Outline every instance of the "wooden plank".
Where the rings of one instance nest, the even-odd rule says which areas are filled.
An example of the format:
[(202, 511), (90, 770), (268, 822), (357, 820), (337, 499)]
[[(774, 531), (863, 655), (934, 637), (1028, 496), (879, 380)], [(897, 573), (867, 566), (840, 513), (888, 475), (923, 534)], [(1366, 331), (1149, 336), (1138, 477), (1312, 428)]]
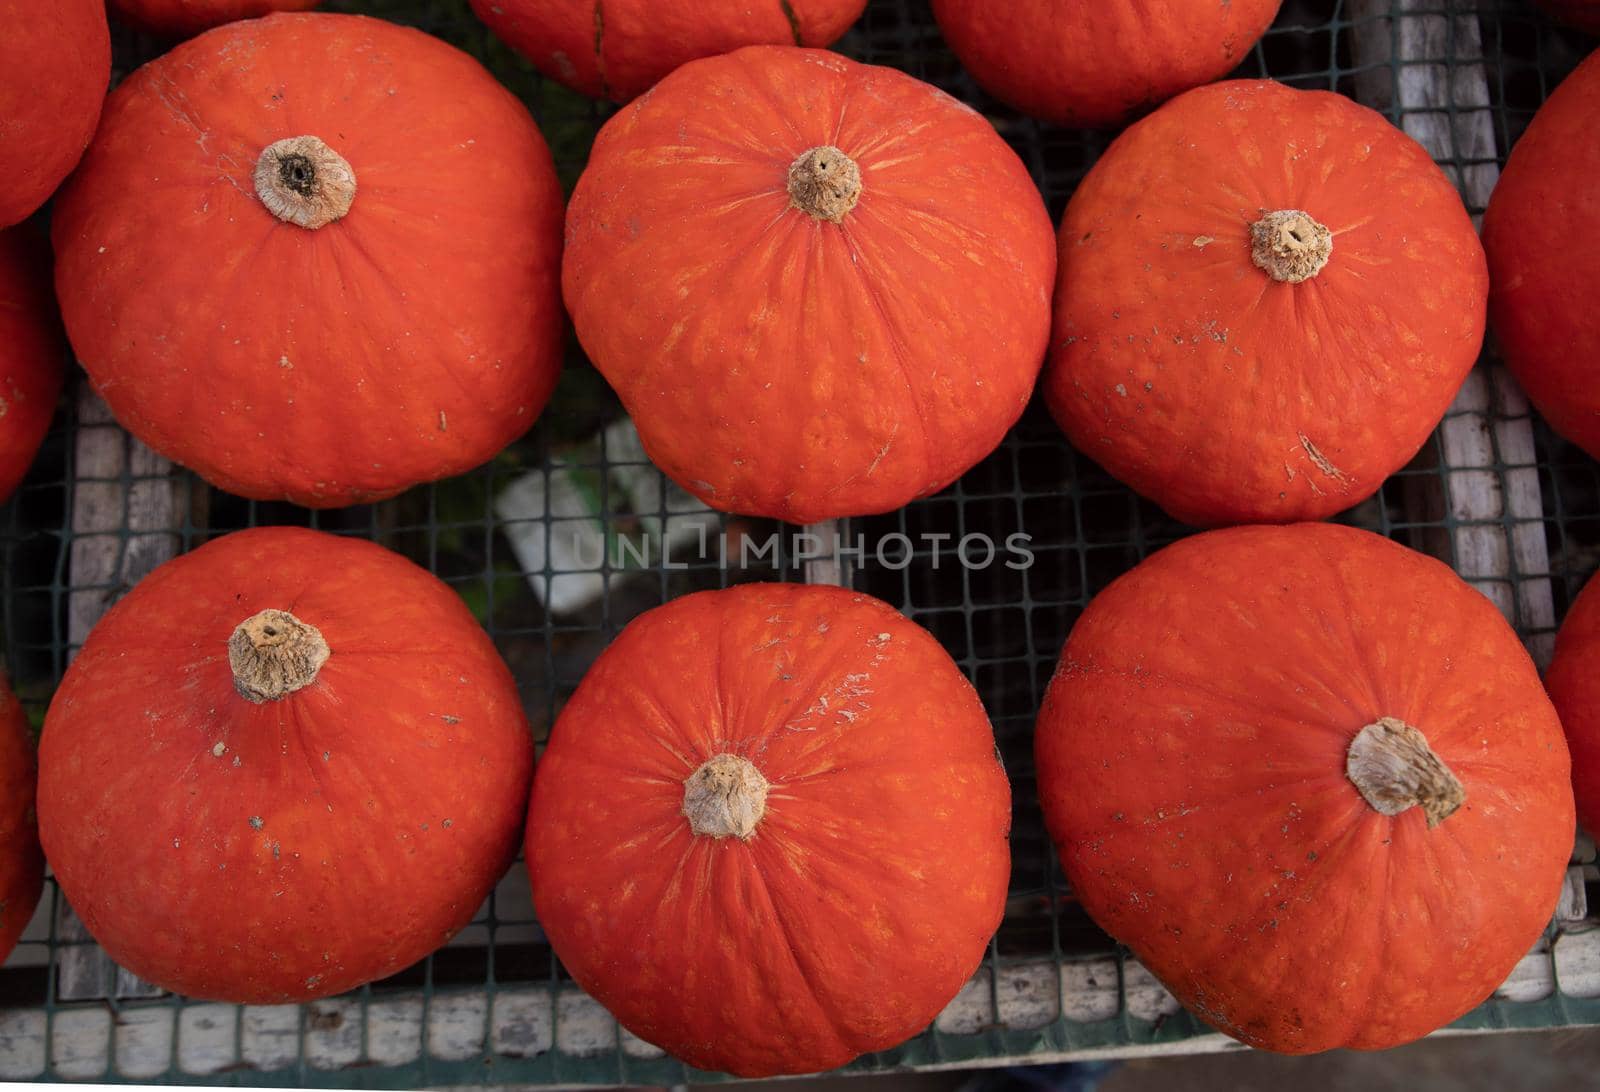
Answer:
[[(241, 1009), (203, 1001), (126, 1006), (114, 1022), (104, 1007), (83, 1007), (57, 1013), (50, 1027), (41, 1008), (0, 1013), (0, 1080), (26, 1080), (46, 1075), (46, 1043), (57, 1075), (94, 1079), (113, 1063), (122, 1076), (159, 1075), (173, 1062), (185, 1076), (202, 1077), (243, 1065), (248, 1069), (277, 1070), (301, 1060), (313, 1071), (414, 1063), (423, 1055), (457, 1061), (480, 1057), (484, 1051), (510, 1059), (538, 1057), (554, 1048), (570, 1058), (604, 1057), (620, 1048), (629, 1058), (664, 1058), (662, 1050), (622, 1030), (606, 1010), (572, 984), (558, 986), (507, 986), (490, 1000), (482, 990), (437, 991), (425, 1008), (420, 991), (402, 991), (373, 998), (363, 1013), (358, 999), (337, 998), (299, 1006), (252, 1006)], [(973, 1035), (1001, 1026), (1011, 1030), (1043, 1028), (1059, 1018), (1087, 1025), (1114, 1017), (1124, 1003), (1131, 1017), (1148, 1022), (1179, 1013), (1178, 1001), (1136, 960), (1125, 961), (1119, 981), (1117, 961), (1109, 957), (1058, 963), (1049, 957), (1001, 965), (997, 989), (991, 989), (991, 967), (981, 967), (933, 1023), (942, 1035)], [(1540, 938), (1493, 996), (1506, 1002), (1538, 1002), (1560, 989), (1569, 997), (1600, 997), (1600, 929)], [(1199, 1053), (1239, 1046), (1221, 1035), (1209, 1034), (1160, 1046), (1111, 1046), (1055, 1055), (1021, 1055), (1014, 1062)], [(997, 1061), (980, 1056), (961, 1065), (990, 1067)]]
[[(76, 400), (77, 422), (70, 521), (72, 539), (69, 560), (68, 631), (69, 657), (75, 653), (105, 610), (147, 573), (179, 552), (188, 495), (186, 479), (165, 460), (121, 430), (103, 401), (83, 382)], [(57, 937), (65, 946), (57, 951), (56, 994), (61, 1001), (157, 996), (161, 991), (116, 966), (91, 937), (63, 898), (58, 903)]]
[(804, 564), (805, 583), (822, 584), (849, 588), (851, 581), (851, 565), (839, 552), (847, 525), (847, 520), (828, 520), (804, 526), (802, 545), (820, 544), (807, 554)]
[[(1549, 662), (1555, 622), (1541, 490), (1536, 469), (1530, 406), (1501, 361), (1493, 360), (1473, 371), (1440, 427), (1447, 513), (1455, 523), (1451, 541), (1456, 569), (1492, 600), (1528, 637), (1529, 650), (1542, 668)], [(1483, 209), (1498, 179), (1498, 148), (1491, 114), (1479, 19), (1474, 11), (1441, 10), (1438, 0), (1351, 0), (1352, 54), (1361, 71), (1356, 80), (1357, 97), (1367, 105), (1397, 117), (1401, 128), (1441, 161), (1471, 209)]]

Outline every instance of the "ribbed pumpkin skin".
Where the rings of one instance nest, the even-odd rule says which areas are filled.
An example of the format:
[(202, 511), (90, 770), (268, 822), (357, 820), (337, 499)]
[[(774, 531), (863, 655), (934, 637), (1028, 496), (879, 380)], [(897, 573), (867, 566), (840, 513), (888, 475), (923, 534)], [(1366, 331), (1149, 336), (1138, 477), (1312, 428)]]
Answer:
[[(581, 343), (628, 407), (650, 457), (675, 480), (716, 509), (797, 521), (884, 512), (942, 488), (994, 449), (1027, 404), (1046, 347), (1054, 256), (1047, 211), (1026, 169), (983, 117), (926, 84), (893, 70), (856, 64), (830, 53), (781, 47), (754, 47), (686, 65), (604, 125), (569, 206), (562, 288)], [(856, 161), (862, 173), (860, 202), (835, 224), (790, 205), (790, 165), (814, 147), (832, 145)]]
[[(818, 1071), (901, 1042), (924, 1028), (974, 972), (1002, 915), (1009, 871), (1010, 792), (979, 697), (932, 637), (879, 600), (838, 589), (789, 585), (748, 585), (681, 598), (633, 621), (594, 665), (557, 721), (536, 778), (526, 848), (537, 915), (565, 967), (630, 1030), (694, 1066), (748, 1076)], [(749, 841), (693, 834), (682, 812), (685, 778), (720, 752), (747, 757), (771, 784), (765, 812)]]
[[(283, 14), (217, 28), (146, 65), (117, 87), (94, 145), (58, 203), (54, 223), (58, 291), (70, 339), (91, 378), (122, 424), (152, 447), (234, 494), (330, 507), (372, 500), (482, 464), (530, 427), (558, 376), (563, 324), (557, 286), (562, 198), (548, 150), (525, 108), (470, 57), (422, 33), (373, 19), (329, 14)], [(261, 151), (276, 140), (308, 134), (325, 138), (352, 166), (358, 189), (348, 215), (315, 231), (280, 221), (258, 199), (252, 176)]]
[[(1078, 450), (1180, 519), (1198, 526), (1321, 519), (1364, 500), (1416, 453), (1441, 418), (1477, 358), (1483, 338), (1488, 281), (1482, 247), (1455, 190), (1422, 148), (1376, 113), (1335, 94), (1295, 90), (1267, 81), (1233, 81), (1189, 91), (1128, 129), (1099, 160), (1070, 201), (1060, 229), (1060, 266), (1051, 355), (1042, 386), (1051, 411)], [(1251, 224), (1275, 210), (1303, 210), (1334, 233), (1331, 255), (1319, 274), (1298, 284), (1276, 281), (1252, 261)]]
[(1590, 56), (1556, 88), (1515, 145), (1489, 203), (1484, 219), (1483, 236), (1491, 271), (1491, 315), (1493, 330), (1511, 370), (1552, 428), (1600, 459), (1600, 318), (1594, 305), (1600, 290), (1600, 196), (1594, 180), (1600, 176), (1600, 145), (1593, 137), (1600, 125), (1600, 52)]
[(1571, 751), (1574, 789), (1580, 821), (1586, 831), (1600, 830), (1600, 579), (1591, 578), (1571, 607), (1558, 634), (1554, 656), (1546, 675), (1546, 686), (1559, 715)]
[(43, 884), (44, 863), (34, 812), (37, 768), (34, 746), (25, 714), (4, 679), (0, 677), (0, 963), (9, 956), (37, 906)]
[(175, 37), (187, 37), (233, 21), (264, 16), (275, 12), (306, 11), (316, 7), (320, 0), (109, 0), (113, 12), (120, 21), (147, 32)]
[(1227, 0), (1221, 3), (1172, 3), (1153, 5), (1140, 0), (933, 0), (933, 12), (953, 52), (983, 88), (1031, 116), (1073, 127), (1110, 127), (1183, 91), (1221, 77), (1243, 62), (1276, 15), (1282, 0)]
[(43, 240), (25, 225), (0, 232), (0, 502), (9, 497), (25, 476), (45, 435), (57, 404), (65, 368), (65, 347), (50, 285), (49, 251)]
[(1548, 12), (1551, 16), (1567, 25), (1594, 35), (1600, 35), (1600, 0), (1535, 0), (1536, 5)]
[[(1036, 746), (1041, 803), (1074, 891), (1098, 924), (1134, 950), (1187, 1007), (1223, 1031), (1256, 1047), (1289, 1053), (1390, 1047), (1426, 1035), (1486, 999), (1536, 940), (1554, 908), (1574, 832), (1567, 749), (1533, 664), (1494, 606), (1439, 563), (1366, 532), (1332, 524), (1218, 530), (1168, 546), (1096, 597), (1073, 629), (1039, 717)], [(1414, 725), (1466, 789), (1463, 805), (1431, 830), (1415, 805), (1389, 818), (1369, 806), (1346, 775), (1346, 752), (1359, 730), (1386, 715)]]
[(47, 200), (81, 158), (94, 133), (109, 82), (111, 60), (110, 41), (103, 0), (0, 0), (0, 131), (0, 229), (24, 221)]
[(590, 96), (626, 102), (643, 93), (683, 63), (759, 44), (823, 47), (832, 44), (862, 15), (867, 0), (469, 0), (474, 11), (504, 42), (533, 62), (546, 76)]
[[(72, 907), (115, 961), (148, 980), (190, 997), (270, 1005), (335, 994), (400, 970), (428, 954), (466, 924), (514, 857), (531, 781), (533, 745), (514, 682), (491, 642), (452, 590), (417, 566), (373, 544), (296, 528), (267, 528), (230, 534), (158, 568), (103, 617), (68, 670), (47, 715), (40, 751), (39, 821), (46, 853)], [(226, 647), (235, 626), (263, 609), (285, 609), (321, 631), (332, 653), (311, 686), (257, 705), (236, 692)]]

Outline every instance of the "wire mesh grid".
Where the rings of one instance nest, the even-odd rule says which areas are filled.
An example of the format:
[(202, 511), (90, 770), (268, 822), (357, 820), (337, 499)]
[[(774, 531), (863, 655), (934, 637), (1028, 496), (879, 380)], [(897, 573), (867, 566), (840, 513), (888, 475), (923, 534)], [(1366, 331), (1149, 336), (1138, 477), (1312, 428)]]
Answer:
[[(75, 618), (92, 618), (156, 560), (242, 526), (291, 522), (374, 539), (424, 565), (456, 588), (488, 629), (514, 672), (539, 740), (595, 655), (632, 616), (686, 592), (751, 579), (801, 579), (839, 535), (848, 582), (893, 604), (934, 633), (975, 683), (991, 716), (1014, 790), (1013, 875), (1006, 915), (980, 972), (932, 1028), (900, 1048), (859, 1059), (852, 1071), (1179, 1044), (1208, 1032), (1085, 916), (1069, 893), (1038, 812), (1031, 751), (1033, 717), (1067, 631), (1090, 597), (1153, 550), (1189, 532), (1071, 450), (1036, 404), (995, 453), (948, 490), (893, 514), (807, 530), (712, 514), (674, 493), (614, 428), (621, 408), (574, 344), (560, 389), (534, 432), (479, 471), (375, 505), (321, 513), (221, 495), (125, 440), (85, 396), (71, 396), (28, 481), (0, 516), (6, 664), (36, 724), (80, 637)], [(621, 1030), (566, 977), (538, 928), (519, 863), (463, 935), (415, 968), (343, 998), (300, 1006), (243, 1009), (162, 995), (99, 959), (50, 882), (40, 912), (0, 977), (0, 1076), (392, 1087), (470, 1083), (661, 1084), (705, 1079)], [(1485, 361), (1479, 400), (1463, 399), (1418, 456), (1371, 500), (1339, 517), (1448, 560), (1502, 603), (1538, 656), (1547, 652), (1553, 625), (1600, 559), (1600, 467), (1529, 416)], [(1344, 92), (1412, 128), (1406, 88), (1409, 75), (1480, 78), (1487, 93), (1442, 106), (1447, 132), (1488, 121), (1488, 147), (1440, 155), (1481, 213), (1470, 172), (1496, 169), (1540, 102), (1593, 43), (1557, 29), (1519, 0), (1287, 0), (1273, 28), (1236, 73)], [(903, 69), (984, 110), (1033, 172), (1055, 217), (1110, 137), (1035, 124), (983, 95), (947, 52), (923, 0), (872, 0), (861, 23), (836, 47), (853, 58)], [(489, 36), (460, 0), (340, 0), (326, 5), (418, 25), (480, 56), (536, 112), (569, 192), (608, 109), (546, 82)], [(1565, 988), (1600, 965), (1600, 949), (1561, 947), (1587, 926), (1559, 924), (1494, 999), (1459, 1022), (1464, 1028), (1600, 1023), (1600, 1001)], [(589, 518), (565, 519), (547, 499), (564, 486), (582, 489), (603, 533), (595, 557), (562, 563), (552, 544)], [(978, 531), (999, 543), (1025, 533), (1032, 564), (961, 565), (965, 536)], [(546, 509), (520, 515), (495, 502), (516, 482), (535, 481)], [(160, 44), (125, 34), (118, 41), (119, 72), (155, 54)], [(1462, 505), (1458, 475), (1483, 477), (1498, 506)], [(1407, 21), (1428, 22), (1442, 48), (1417, 53), (1402, 40)], [(529, 573), (511, 540), (527, 531), (543, 542), (543, 568)], [(563, 581), (587, 582), (583, 603), (558, 613), (545, 607)], [(82, 502), (97, 489), (121, 517), (93, 524)], [(161, 491), (169, 518), (149, 524), (139, 497)], [(1483, 441), (1476, 457), (1462, 459), (1460, 424)], [(779, 531), (776, 552), (752, 556), (746, 546)], [(83, 580), (96, 550), (106, 579)], [(1504, 502), (1519, 491), (1534, 508)]]

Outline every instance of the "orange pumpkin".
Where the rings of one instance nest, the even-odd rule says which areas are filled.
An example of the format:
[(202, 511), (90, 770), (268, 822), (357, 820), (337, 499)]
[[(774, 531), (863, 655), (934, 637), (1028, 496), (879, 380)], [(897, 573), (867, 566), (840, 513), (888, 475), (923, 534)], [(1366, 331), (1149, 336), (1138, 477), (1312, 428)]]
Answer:
[(1298, 91), (1268, 81), (1234, 81), (1189, 91), (1130, 128), (1114, 142), (1076, 191), (1062, 220), (1053, 345), (1043, 387), (1050, 409), (1076, 447), (1179, 519), (1201, 525), (1318, 519), (1367, 499), (1424, 444), (1475, 361), (1483, 339), (1487, 277), (1482, 249), (1459, 196), (1423, 148), (1376, 113), (1334, 93)]
[(1067, 126), (1110, 127), (1183, 91), (1221, 77), (1240, 64), (1273, 21), (1282, 0), (1226, 0), (1220, 3), (1170, 3), (1153, 6), (1142, 0), (933, 0), (933, 12), (953, 52), (984, 89), (1027, 114)]
[(44, 847), (62, 890), (89, 930), (115, 960), (141, 977), (187, 996), (260, 1005), (336, 994), (400, 970), (436, 948), (467, 923), (514, 856), (531, 782), (532, 743), (515, 684), (488, 638), (452, 590), (422, 569), (374, 544), (296, 528), (266, 528), (227, 535), (158, 568), (103, 617), (68, 670), (48, 712), (40, 750), (39, 823)]
[(1516, 144), (1489, 202), (1482, 233), (1491, 269), (1491, 312), (1494, 331), (1511, 370), (1552, 427), (1596, 458), (1600, 458), (1600, 317), (1594, 305), (1600, 290), (1600, 201), (1595, 180), (1600, 174), (1600, 144), (1594, 137), (1600, 126), (1600, 55), (1597, 51), (1559, 85)]
[(1325, 523), (1222, 530), (1187, 539), (1156, 554), (1095, 597), (1072, 631), (1039, 717), (1035, 743), (1041, 804), (1074, 891), (1096, 922), (1131, 948), (1186, 1006), (1219, 1029), (1253, 1046), (1287, 1053), (1391, 1047), (1426, 1035), (1485, 1000), (1539, 936), (1554, 908), (1573, 842), (1573, 805), (1561, 728), (1520, 641), (1489, 602), (1440, 563), (1367, 532)]
[(1535, 0), (1536, 4), (1562, 23), (1594, 35), (1600, 35), (1600, 0)]
[(0, 0), (0, 131), (0, 229), (22, 222), (43, 204), (81, 158), (95, 130), (110, 78), (111, 50), (103, 0)]
[(43, 885), (44, 864), (34, 811), (37, 767), (34, 746), (26, 716), (9, 687), (0, 678), (0, 963), (9, 956), (36, 909)]
[(1558, 634), (1554, 656), (1546, 675), (1546, 686), (1562, 723), (1572, 755), (1573, 784), (1580, 822), (1591, 834), (1600, 830), (1600, 579), (1591, 579), (1573, 604)]
[(686, 65), (604, 125), (569, 207), (562, 287), (581, 342), (628, 408), (650, 457), (681, 485), (717, 509), (802, 522), (887, 511), (942, 488), (993, 450), (1027, 404), (1046, 345), (1054, 258), (1047, 212), (1023, 165), (981, 116), (933, 88), (892, 69), (863, 66), (826, 52), (780, 47), (754, 47)]
[(110, 0), (111, 8), (121, 21), (147, 32), (175, 37), (188, 37), (210, 28), (238, 20), (263, 16), (277, 11), (306, 11), (316, 6), (320, 0)]
[(0, 232), (0, 502), (10, 496), (26, 474), (49, 427), (61, 389), (65, 367), (65, 349), (53, 298), (49, 290), (49, 255), (45, 242), (24, 225)]
[(354, 15), (283, 14), (217, 28), (139, 69), (113, 93), (93, 147), (59, 201), (54, 221), (58, 290), (69, 336), (91, 378), (121, 423), (150, 446), (235, 494), (326, 507), (377, 499), (481, 464), (526, 430), (544, 405), (558, 375), (563, 324), (557, 289), (562, 197), (548, 150), (524, 107), (472, 58), (418, 31)]
[(961, 672), (929, 634), (877, 599), (819, 585), (748, 585), (684, 597), (635, 619), (593, 666), (557, 721), (536, 779), (525, 847), (537, 915), (565, 968), (630, 1030), (692, 1065), (747, 1076), (818, 1071), (900, 1042), (923, 1029), (974, 972), (1002, 915), (1009, 870), (1009, 789), (981, 703)]
[(585, 94), (625, 102), (644, 92), (681, 64), (756, 44), (827, 46), (840, 37), (862, 15), (866, 0), (690, 0), (469, 0), (474, 11), (504, 42), (531, 60), (548, 77)]

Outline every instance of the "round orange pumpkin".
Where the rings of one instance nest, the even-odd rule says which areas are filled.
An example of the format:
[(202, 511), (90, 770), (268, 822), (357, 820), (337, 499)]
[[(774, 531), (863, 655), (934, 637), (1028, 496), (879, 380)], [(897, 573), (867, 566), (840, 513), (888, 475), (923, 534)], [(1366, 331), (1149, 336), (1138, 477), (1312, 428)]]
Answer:
[(81, 158), (95, 130), (110, 78), (111, 50), (103, 0), (0, 0), (0, 131), (0, 229), (24, 221), (47, 200)]
[(472, 58), (421, 32), (354, 15), (282, 14), (217, 28), (142, 67), (112, 94), (95, 144), (59, 200), (54, 221), (58, 292), (69, 336), (89, 375), (121, 423), (150, 446), (232, 493), (326, 507), (377, 499), (481, 464), (526, 430), (545, 404), (559, 371), (563, 321), (557, 292), (562, 196), (548, 150), (526, 109)]
[(1142, 0), (933, 0), (933, 12), (953, 52), (983, 88), (1027, 114), (1066, 126), (1110, 127), (1183, 91), (1221, 77), (1240, 64), (1273, 21), (1282, 0), (1226, 0), (1219, 2), (1150, 4)]
[(1552, 428), (1600, 459), (1600, 317), (1594, 304), (1600, 292), (1600, 196), (1595, 181), (1600, 174), (1600, 56), (1597, 51), (1559, 85), (1515, 145), (1485, 213), (1483, 235), (1491, 272), (1491, 315), (1494, 332), (1512, 371)]
[(628, 0), (469, 0), (474, 11), (503, 41), (532, 61), (548, 77), (585, 94), (625, 102), (643, 93), (681, 64), (756, 44), (826, 46), (838, 39), (862, 14), (867, 0)]
[(121, 21), (147, 32), (175, 37), (187, 37), (229, 22), (263, 16), (278, 11), (306, 11), (316, 6), (321, 0), (110, 0), (111, 8)]
[(35, 810), (37, 768), (34, 746), (25, 713), (4, 679), (0, 677), (0, 964), (9, 956), (37, 906), (43, 885), (44, 859), (39, 842)]
[(49, 254), (45, 242), (24, 225), (0, 231), (0, 502), (10, 496), (26, 474), (49, 427), (61, 389), (65, 367), (65, 349), (53, 298), (50, 292)]
[(1288, 1053), (1389, 1047), (1424, 1036), (1485, 1000), (1535, 942), (1553, 912), (1574, 833), (1567, 748), (1533, 663), (1492, 604), (1438, 562), (1367, 532), (1325, 523), (1208, 532), (1162, 550), (1100, 593), (1074, 626), (1040, 714), (1035, 745), (1041, 804), (1073, 889), (1094, 920), (1129, 947), (1197, 1016), (1252, 1046)]
[(830, 53), (785, 47), (753, 47), (684, 66), (604, 125), (569, 206), (562, 288), (580, 340), (633, 417), (648, 455), (671, 477), (714, 508), (798, 522), (887, 511), (942, 488), (994, 449), (1028, 401), (1046, 347), (1054, 257), (1047, 212), (1022, 163), (981, 116), (935, 89), (895, 70), (859, 65)]
[(750, 1077), (821, 1070), (900, 1042), (923, 1029), (975, 971), (1001, 918), (1009, 874), (1009, 789), (977, 694), (932, 636), (878, 600), (841, 589), (798, 585), (750, 585), (685, 597), (637, 618), (599, 658), (561, 714), (538, 769), (525, 848), (538, 917), (565, 968), (628, 1029), (692, 1065)]
[(1592, 578), (1572, 605), (1557, 637), (1555, 653), (1546, 675), (1546, 686), (1558, 713), (1571, 751), (1573, 784), (1580, 822), (1591, 834), (1600, 830), (1600, 578)]
[(261, 1005), (336, 994), (400, 970), (434, 950), (467, 923), (514, 857), (531, 783), (532, 741), (514, 682), (487, 636), (452, 590), (422, 569), (374, 544), (296, 528), (266, 528), (227, 535), (158, 568), (104, 616), (67, 672), (48, 712), (40, 749), (39, 823), (45, 851), (66, 897), (107, 953), (141, 977), (187, 996)]
[(1553, 17), (1567, 25), (1594, 35), (1600, 35), (1600, 0), (1535, 0), (1536, 4), (1548, 12)]
[(1234, 81), (1189, 91), (1125, 131), (1096, 164), (1070, 201), (1060, 229), (1060, 266), (1051, 357), (1042, 386), (1050, 409), (1076, 447), (1177, 518), (1198, 525), (1318, 519), (1363, 501), (1419, 451), (1478, 357), (1484, 332), (1487, 277), (1482, 247), (1458, 195), (1424, 149), (1376, 113), (1334, 93), (1297, 91), (1268, 81)]

